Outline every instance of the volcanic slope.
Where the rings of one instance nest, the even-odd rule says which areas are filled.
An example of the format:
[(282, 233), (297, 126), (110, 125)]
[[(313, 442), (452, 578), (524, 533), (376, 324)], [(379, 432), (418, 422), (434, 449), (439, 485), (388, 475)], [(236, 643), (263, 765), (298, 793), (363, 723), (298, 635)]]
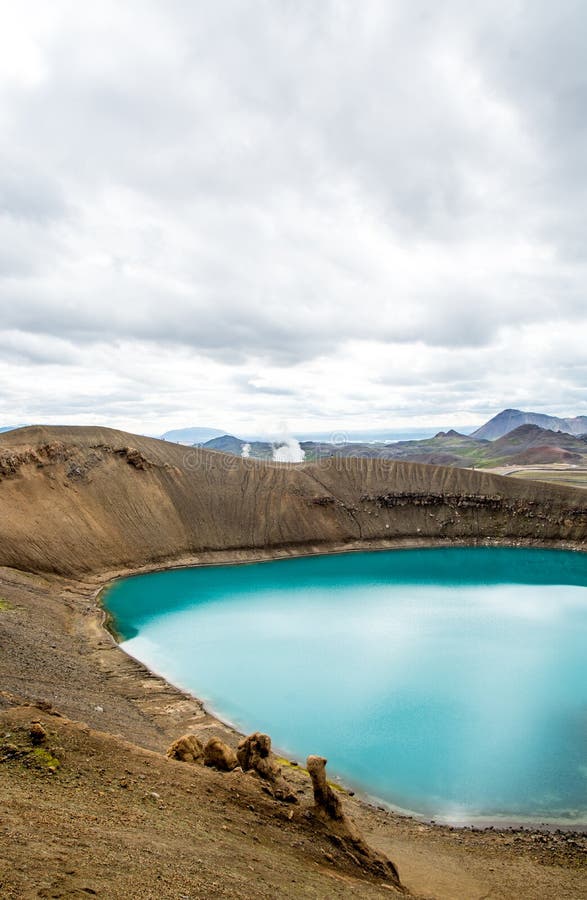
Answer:
[(28, 427), (0, 435), (0, 564), (35, 572), (52, 572), (68, 575), (147, 566), (213, 550), (251, 551), (284, 548), (300, 549), (331, 545), (416, 539), (583, 541), (587, 530), (587, 499), (582, 491), (572, 488), (517, 481), (478, 471), (377, 459), (337, 458), (296, 465), (248, 460), (103, 428), (83, 427)]

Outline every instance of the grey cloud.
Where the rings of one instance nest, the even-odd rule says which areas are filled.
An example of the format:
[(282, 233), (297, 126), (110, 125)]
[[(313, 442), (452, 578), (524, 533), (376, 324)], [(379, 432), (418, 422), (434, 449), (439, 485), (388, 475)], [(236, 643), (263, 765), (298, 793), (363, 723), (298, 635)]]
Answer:
[(565, 0), (555, 5), (544, 0), (527, 1), (518, 4), (510, 17), (495, 17), (476, 42), (477, 57), (491, 84), (514, 103), (527, 133), (535, 143), (539, 161), (531, 187), (532, 195), (525, 199), (539, 211), (532, 225), (553, 241), (562, 256), (578, 257), (578, 239), (587, 224), (586, 201), (587, 189), (584, 162), (587, 151), (587, 125), (584, 113), (587, 96), (587, 72), (585, 68), (585, 31), (587, 27), (587, 7), (579, 0)]
[[(582, 237), (587, 229), (585, 159), (587, 127), (582, 113), (587, 90), (582, 38), (587, 12), (580, 2), (465, 3), (309, 2), (131, 3), (77, 9), (66, 3), (53, 4), (54, 24), (39, 41), (44, 75), (32, 83), (0, 82), (5, 137), (0, 177), (0, 299), (3, 329), (30, 337), (2, 344), (3, 359), (16, 365), (80, 365), (80, 352), (122, 341), (167, 360), (170, 351), (204, 356), (232, 371), (260, 366), (259, 384), (236, 375), (239, 396), (262, 409), (273, 393), (293, 405), (302, 398), (310, 415), (327, 408), (321, 398), (300, 397), (300, 387), (270, 387), (263, 367), (303, 367), (318, 359), (335, 363), (352, 342), (381, 342), (390, 349), (419, 342), (431, 361), (439, 348), (453, 351), (454, 368), (390, 373), (387, 379), (417, 408), (410, 388), (436, 383), (440, 393), (454, 389), (472, 409), (471, 350), (477, 353), (479, 390), (491, 382), (492, 353), (533, 322), (552, 337), (566, 322), (582, 327), (587, 284)], [(581, 358), (552, 381), (553, 402), (581, 402)], [(89, 353), (99, 374), (108, 355)], [(486, 388), (486, 397), (501, 397), (502, 385)], [(371, 384), (381, 385), (379, 371), (373, 371)], [(501, 364), (517, 369), (513, 355)]]
[(235, 385), (242, 391), (247, 394), (257, 395), (262, 394), (270, 396), (285, 397), (295, 397), (297, 393), (295, 390), (289, 388), (274, 386), (270, 384), (262, 384), (258, 385), (245, 376), (236, 378), (234, 380)]
[(7, 215), (15, 219), (21, 219), (44, 223), (52, 219), (62, 218), (66, 212), (66, 204), (60, 186), (52, 179), (34, 172), (22, 166), (17, 169), (6, 167), (0, 159), (0, 215)]
[(67, 365), (78, 363), (82, 354), (68, 342), (54, 337), (40, 336), (25, 332), (0, 330), (0, 352), (4, 360), (13, 359), (18, 362), (35, 365), (48, 365), (52, 364)]

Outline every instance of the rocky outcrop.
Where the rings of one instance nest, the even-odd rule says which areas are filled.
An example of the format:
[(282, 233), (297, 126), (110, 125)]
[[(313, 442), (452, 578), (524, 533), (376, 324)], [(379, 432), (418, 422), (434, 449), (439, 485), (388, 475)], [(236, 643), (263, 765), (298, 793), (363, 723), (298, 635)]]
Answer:
[[(574, 525), (579, 525), (584, 530), (587, 526), (587, 503), (578, 506), (570, 505), (562, 511), (555, 510), (545, 504), (542, 500), (530, 498), (511, 498), (500, 494), (492, 495), (463, 493), (398, 491), (374, 495), (365, 494), (360, 497), (363, 504), (372, 504), (379, 509), (389, 509), (409, 507), (439, 510), (444, 509), (458, 513), (471, 510), (498, 513), (511, 519), (541, 520), (552, 524), (565, 526), (565, 520), (572, 520)], [(442, 524), (455, 524), (455, 519), (449, 522), (445, 520)]]
[(66, 461), (73, 451), (57, 440), (34, 448), (30, 447), (12, 451), (0, 448), (0, 480), (16, 476), (24, 467), (32, 465), (40, 469), (46, 465)]
[(342, 809), (342, 802), (340, 798), (329, 785), (326, 779), (326, 763), (329, 761), (322, 756), (309, 756), (305, 762), (312, 781), (312, 787), (314, 791), (315, 812), (317, 816), (327, 822), (342, 822), (344, 818), (344, 813)]
[(244, 772), (253, 771), (269, 784), (272, 795), (277, 799), (286, 802), (297, 802), (297, 797), (290, 789), (283, 776), (280, 768), (271, 752), (271, 738), (266, 734), (256, 732), (240, 740), (237, 750), (238, 761)]
[(271, 753), (271, 738), (266, 734), (256, 732), (244, 738), (238, 743), (237, 754), (238, 761), (243, 771), (255, 770), (262, 777), (273, 781), (280, 773), (279, 768), (273, 760)]
[(307, 768), (311, 778), (313, 788), (316, 814), (325, 821), (341, 821), (345, 818), (340, 797), (327, 782), (325, 769), (327, 760), (321, 756), (312, 755), (307, 758)]
[(541, 504), (536, 500), (509, 500), (501, 495), (488, 495), (463, 493), (455, 494), (447, 492), (417, 492), (405, 491), (391, 492), (375, 495), (366, 494), (361, 497), (361, 501), (374, 503), (380, 508), (389, 508), (411, 506), (433, 507), (446, 506), (450, 508), (461, 508), (497, 510), (511, 512), (526, 512), (532, 509), (540, 508)]
[(127, 463), (137, 469), (142, 470), (149, 468), (151, 464), (140, 450), (133, 447), (125, 447), (120, 450), (114, 451), (120, 456), (125, 459)]
[(215, 768), (221, 771), (231, 771), (238, 766), (238, 760), (236, 754), (232, 748), (218, 738), (211, 738), (206, 744), (204, 748), (204, 764), (209, 767)]
[(192, 734), (186, 734), (174, 741), (166, 751), (166, 757), (189, 763), (204, 763), (204, 746), (197, 736)]
[(340, 797), (327, 782), (325, 768), (327, 760), (319, 756), (308, 756), (307, 761), (307, 768), (312, 781), (315, 805), (314, 814), (328, 830), (333, 841), (351, 857), (356, 864), (378, 877), (389, 880), (398, 888), (401, 884), (398, 869), (392, 861), (368, 845), (356, 827), (345, 815)]

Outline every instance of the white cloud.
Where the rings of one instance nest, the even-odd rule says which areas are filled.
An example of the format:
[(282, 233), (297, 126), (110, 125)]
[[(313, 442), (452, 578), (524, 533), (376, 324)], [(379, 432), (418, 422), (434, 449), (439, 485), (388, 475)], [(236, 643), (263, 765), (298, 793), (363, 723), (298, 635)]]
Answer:
[(587, 16), (579, 2), (529, 3), (334, 2), (266, 3), (105, 2), (93, 7), (59, 0), (50, 5), (32, 1), (6, 14), (0, 39), (0, 123), (4, 140), (0, 168), (0, 421), (98, 421), (151, 432), (188, 424), (213, 424), (249, 432), (274, 429), (284, 417), (301, 429), (431, 423), (474, 425), (501, 407), (518, 405), (567, 414), (585, 413), (586, 274), (581, 241), (587, 225), (583, 163), (587, 143), (582, 98), (587, 95), (587, 74), (578, 36)]

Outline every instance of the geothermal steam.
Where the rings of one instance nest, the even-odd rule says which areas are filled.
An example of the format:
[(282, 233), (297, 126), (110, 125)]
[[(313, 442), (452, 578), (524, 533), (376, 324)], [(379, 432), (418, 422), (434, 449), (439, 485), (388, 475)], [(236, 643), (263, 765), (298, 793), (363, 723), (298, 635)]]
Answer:
[(296, 463), (303, 462), (305, 458), (305, 454), (301, 447), (299, 442), (294, 438), (290, 436), (286, 436), (273, 446), (273, 457), (274, 461)]

